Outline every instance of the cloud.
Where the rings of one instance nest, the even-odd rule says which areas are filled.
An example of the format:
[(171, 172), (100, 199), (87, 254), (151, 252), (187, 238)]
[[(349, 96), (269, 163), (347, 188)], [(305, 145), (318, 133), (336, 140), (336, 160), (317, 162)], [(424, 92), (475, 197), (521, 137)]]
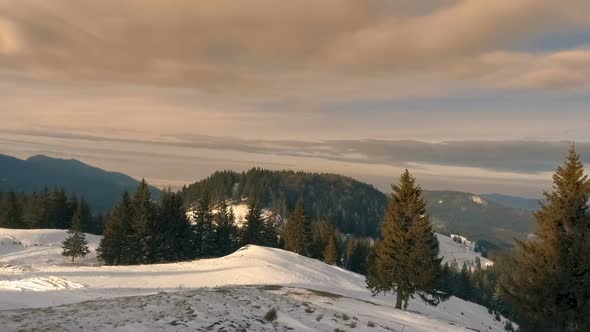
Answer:
[[(509, 0), (479, 1), (467, 0), (421, 1), (410, 4), (379, 0), (329, 0), (323, 1), (301, 0), (278, 4), (269, 0), (251, 0), (239, 6), (229, 0), (205, 1), (112, 0), (98, 1), (55, 0), (50, 3), (39, 0), (5, 1), (0, 2), (0, 68), (26, 73), (32, 77), (95, 82), (117, 82), (163, 86), (186, 87), (213, 94), (252, 95), (282, 98), (330, 98), (360, 95), (390, 96), (393, 92), (404, 95), (419, 87), (430, 92), (452, 81), (458, 85), (465, 76), (479, 84), (504, 87), (551, 88), (578, 87), (586, 83), (586, 76), (558, 66), (545, 71), (534, 68), (526, 71), (522, 79), (501, 84), (489, 77), (500, 77), (505, 68), (501, 63), (492, 61), (498, 52), (508, 52), (518, 42), (535, 38), (546, 32), (571, 27), (586, 27), (590, 23), (578, 14), (590, 10), (588, 1), (572, 0), (565, 4), (550, 0)], [(562, 64), (563, 59), (550, 60)]]

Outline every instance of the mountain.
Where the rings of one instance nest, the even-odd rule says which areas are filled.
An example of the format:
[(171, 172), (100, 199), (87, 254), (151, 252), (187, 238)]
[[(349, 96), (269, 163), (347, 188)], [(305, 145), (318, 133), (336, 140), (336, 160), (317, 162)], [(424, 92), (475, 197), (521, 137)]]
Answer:
[[(68, 264), (58, 244), (67, 236), (64, 230), (16, 230), (0, 228), (0, 274), (9, 276), (0, 281), (0, 318), (6, 331), (39, 330), (79, 331), (82, 325), (84, 330), (115, 331), (354, 331), (504, 331), (506, 320), (502, 317), (493, 315), (484, 307), (453, 297), (436, 307), (427, 305), (418, 298), (410, 300), (408, 311), (394, 310), (394, 295), (374, 296), (366, 287), (365, 277), (288, 251), (257, 246), (247, 246), (228, 256), (217, 258), (166, 264), (126, 266), (102, 266), (96, 259), (94, 250), (77, 264)], [(273, 307), (277, 313), (276, 321), (269, 322), (263, 318)], [(95, 249), (100, 237), (88, 235), (90, 249)]]
[(479, 247), (484, 247), (489, 250), (498, 247), (508, 247), (512, 245), (514, 238), (522, 238), (534, 231), (536, 224), (530, 211), (510, 207), (471, 193), (451, 191), (424, 191), (424, 196), (427, 201), (427, 210), (438, 231), (447, 234), (459, 234), (476, 241)]
[[(28, 159), (23, 160), (0, 154), (0, 191), (14, 190), (28, 192), (39, 191), (46, 187), (63, 187), (67, 192), (74, 193), (85, 197), (95, 210), (109, 210), (119, 198), (123, 191), (134, 191), (139, 183), (136, 179), (120, 173), (106, 171), (83, 163), (77, 160), (53, 158), (41, 155), (34, 156)], [(156, 197), (159, 193), (159, 189), (151, 187), (152, 192)]]
[[(308, 216), (317, 219), (324, 217), (330, 218), (342, 232), (365, 236), (378, 236), (383, 213), (387, 203), (387, 195), (372, 186), (342, 175), (298, 172), (290, 171), (274, 171), (255, 168), (245, 172), (220, 171), (181, 190), (188, 207), (197, 200), (203, 192), (207, 191), (216, 199), (232, 199), (236, 201), (246, 198), (256, 197), (265, 207), (273, 209), (288, 218), (288, 214), (294, 207), (298, 199), (303, 198)], [(438, 232), (445, 234), (460, 234), (477, 242), (481, 250), (512, 246), (513, 238), (522, 238), (534, 230), (535, 224), (530, 212), (522, 209), (516, 209), (470, 193), (450, 191), (432, 191), (424, 190), (424, 196), (427, 201), (427, 209)]]
[(502, 205), (518, 209), (522, 209), (531, 211), (535, 211), (539, 209), (539, 205), (540, 199), (519, 197), (495, 193), (490, 194), (485, 194), (479, 195), (482, 197), (490, 201), (493, 201)]

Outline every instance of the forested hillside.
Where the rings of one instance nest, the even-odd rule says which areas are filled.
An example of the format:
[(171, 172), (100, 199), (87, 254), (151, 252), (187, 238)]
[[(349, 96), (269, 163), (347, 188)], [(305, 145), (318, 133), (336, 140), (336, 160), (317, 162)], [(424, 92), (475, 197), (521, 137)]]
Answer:
[(313, 219), (329, 218), (341, 231), (358, 235), (377, 235), (386, 202), (385, 195), (372, 186), (341, 175), (311, 173), (288, 171), (271, 171), (258, 168), (254, 168), (246, 172), (240, 173), (229, 171), (220, 171), (203, 180), (183, 189), (182, 194), (186, 205), (191, 205), (207, 190), (214, 200), (227, 199), (257, 198), (262, 205), (270, 208), (284, 216), (288, 216), (295, 206), (299, 199), (303, 199), (307, 215)]
[[(40, 192), (47, 187), (51, 188), (58, 187), (62, 188), (67, 192), (76, 194), (87, 199), (92, 207), (97, 210), (104, 211), (110, 210), (123, 192), (135, 190), (139, 184), (137, 180), (122, 173), (110, 172), (85, 164), (77, 160), (53, 158), (41, 155), (36, 156), (23, 160), (0, 154), (0, 192), (14, 191), (27, 193)], [(159, 190), (152, 186), (151, 191), (155, 198), (159, 194)]]
[[(207, 190), (214, 199), (239, 199), (257, 197), (263, 206), (273, 209), (283, 216), (287, 216), (293, 210), (298, 199), (303, 198), (308, 215), (314, 219), (330, 218), (343, 233), (372, 236), (377, 235), (387, 201), (388, 196), (374, 187), (351, 178), (339, 175), (285, 171), (274, 171), (254, 168), (246, 172), (219, 171), (207, 178), (182, 189), (182, 193), (186, 206), (192, 205)], [(457, 233), (478, 241), (489, 249), (498, 246), (503, 247), (511, 245), (514, 237), (524, 237), (534, 229), (534, 221), (529, 211), (509, 207), (490, 201), (469, 193), (446, 191), (425, 191), (424, 196), (427, 201), (427, 209), (438, 231), (446, 234)], [(397, 181), (396, 177), (392, 177), (392, 182)]]

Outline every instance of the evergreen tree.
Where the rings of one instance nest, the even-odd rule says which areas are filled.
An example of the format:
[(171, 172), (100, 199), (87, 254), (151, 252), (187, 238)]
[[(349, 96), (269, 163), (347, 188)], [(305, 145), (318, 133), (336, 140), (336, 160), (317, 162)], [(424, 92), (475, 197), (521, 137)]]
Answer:
[(239, 243), (239, 231), (236, 224), (233, 209), (228, 206), (225, 200), (221, 200), (217, 207), (217, 211), (214, 216), (215, 226), (215, 243), (214, 245), (217, 255), (224, 256), (229, 254), (236, 250)]
[(265, 221), (262, 215), (262, 210), (259, 205), (255, 199), (251, 200), (248, 208), (248, 212), (246, 216), (246, 223), (244, 226), (243, 235), (243, 239), (242, 244), (245, 245), (251, 244), (258, 245), (265, 245), (264, 231)]
[(0, 227), (13, 228), (21, 228), (25, 227), (23, 218), (22, 209), (18, 200), (17, 196), (14, 191), (10, 191), (2, 195), (2, 199), (0, 201)]
[(91, 211), (89, 206), (86, 200), (82, 196), (78, 202), (75, 212), (78, 216), (80, 224), (80, 228), (81, 232), (88, 233), (97, 234), (100, 232), (97, 228), (92, 217)]
[(285, 228), (283, 235), (284, 239), (284, 247), (285, 249), (301, 255), (309, 256), (312, 250), (311, 222), (305, 214), (305, 208), (302, 200), (299, 200), (294, 212), (290, 216)]
[(85, 257), (90, 251), (88, 247), (88, 242), (85, 237), (85, 234), (80, 231), (80, 213), (76, 213), (72, 221), (72, 227), (68, 231), (68, 237), (63, 241), (62, 246), (62, 255), (67, 257), (71, 257), (73, 263), (76, 257)]
[(326, 248), (333, 237), (338, 239), (338, 231), (335, 226), (331, 221), (327, 220), (321, 220), (323, 221), (312, 223), (312, 236), (311, 257), (317, 259), (324, 260), (324, 255)]
[(279, 214), (273, 211), (268, 218), (263, 220), (262, 229), (262, 242), (264, 246), (273, 247), (278, 247), (278, 228), (282, 220)]
[(129, 239), (134, 239), (132, 225), (132, 204), (128, 193), (124, 192), (120, 201), (109, 216), (107, 217), (103, 237), (97, 250), (98, 257), (108, 265), (137, 264), (137, 252), (133, 252), (136, 248), (130, 246), (136, 242)]
[(375, 249), (375, 256), (373, 264), (369, 269), (367, 281), (368, 286), (374, 294), (392, 292), (396, 293), (396, 309), (407, 308), (409, 299), (417, 293), (426, 300), (425, 294), (431, 293), (437, 276), (439, 272), (441, 259), (438, 258), (438, 243), (425, 210), (425, 203), (422, 197), (422, 190), (416, 185), (414, 177), (406, 170), (401, 176), (399, 184), (392, 186), (393, 191), (391, 195), (382, 226), (382, 238)]
[(206, 191), (198, 202), (196, 208), (193, 214), (194, 217), (193, 234), (194, 251), (195, 257), (203, 257), (213, 255), (214, 236), (213, 213), (211, 207), (211, 195)]
[(538, 229), (534, 237), (526, 241), (517, 241), (517, 248), (515, 253), (512, 273), (504, 275), (500, 285), (503, 296), (528, 320), (526, 325), (560, 331), (579, 331), (590, 330), (590, 214), (588, 204), (590, 192), (590, 182), (584, 172), (584, 167), (579, 155), (572, 146), (564, 165), (559, 167), (553, 177), (553, 191), (545, 194), (546, 202), (534, 215), (538, 223)]
[(134, 232), (135, 238), (130, 238), (130, 241), (135, 241), (138, 243), (132, 245), (138, 247), (138, 263), (140, 264), (153, 262), (155, 253), (155, 240), (154, 236), (155, 232), (155, 206), (151, 199), (149, 188), (145, 180), (142, 180), (134, 196), (132, 203), (132, 225)]
[(324, 262), (331, 265), (337, 265), (338, 261), (339, 261), (338, 244), (336, 237), (336, 236), (332, 235), (326, 247), (323, 255), (324, 259)]
[(168, 190), (163, 192), (160, 202), (156, 231), (157, 245), (156, 261), (161, 262), (171, 262), (193, 258), (192, 234), (190, 224), (186, 215), (186, 211), (183, 206), (182, 198), (177, 194)]
[(64, 188), (60, 189), (56, 189), (52, 194), (52, 199), (51, 218), (55, 227), (59, 229), (69, 229), (71, 226), (71, 217), (73, 216), (68, 214), (68, 201)]

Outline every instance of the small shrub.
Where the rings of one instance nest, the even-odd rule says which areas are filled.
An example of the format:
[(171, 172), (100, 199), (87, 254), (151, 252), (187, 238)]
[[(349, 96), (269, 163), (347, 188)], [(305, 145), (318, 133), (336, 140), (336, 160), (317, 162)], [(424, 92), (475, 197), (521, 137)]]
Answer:
[(278, 318), (278, 314), (276, 309), (275, 308), (271, 308), (264, 316), (264, 319), (267, 321), (274, 321)]
[(344, 321), (348, 321), (350, 318), (347, 314), (343, 313), (342, 318)]
[(318, 321), (318, 322), (322, 320), (323, 318), (323, 314), (321, 314), (316, 317), (316, 321)]
[(314, 309), (310, 307), (306, 307), (305, 312), (310, 314), (315, 312), (315, 309)]
[(349, 325), (350, 328), (355, 328), (357, 326), (357, 322), (356, 321), (352, 321)]
[(371, 322), (373, 321), (368, 321), (367, 326), (373, 328), (376, 326), (375, 323)]

